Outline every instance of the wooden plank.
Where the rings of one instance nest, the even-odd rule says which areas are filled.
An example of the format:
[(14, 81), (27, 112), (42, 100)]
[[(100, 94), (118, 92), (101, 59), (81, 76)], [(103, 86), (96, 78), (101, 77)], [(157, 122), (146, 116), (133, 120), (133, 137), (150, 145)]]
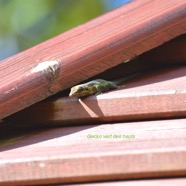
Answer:
[(79, 125), (85, 123), (91, 123), (98, 122), (96, 123), (111, 122), (133, 120), (137, 120), (167, 118), (182, 117), (186, 116), (186, 94), (186, 66), (178, 66), (149, 72), (148, 73), (135, 78), (131, 81), (125, 84), (126, 86), (123, 88), (96, 96), (92, 96), (84, 99), (71, 98), (67, 97), (61, 97), (46, 101), (24, 110), (7, 118), (6, 121), (13, 123), (17, 126), (24, 126), (22, 127), (35, 126), (40, 127), (48, 125), (52, 126), (57, 125), (69, 125), (74, 124)]
[(117, 65), (151, 49), (181, 34), (185, 33), (186, 27), (186, 5), (185, 0), (153, 0), (155, 1), (145, 0), (143, 1), (137, 0), (85, 24), (69, 31), (39, 45), (18, 54), (0, 63), (0, 119), (1, 119), (50, 96), (71, 86), (79, 82), (102, 72), (105, 70)]
[(186, 164), (185, 160), (186, 154), (186, 119), (176, 119), (174, 120), (132, 122), (116, 124), (111, 124), (88, 126), (67, 127), (51, 129), (35, 132), (23, 138), (5, 145), (0, 148), (0, 185), (18, 185), (64, 183), (118, 180), (138, 178), (147, 178), (181, 176), (186, 175)]
[[(109, 182), (92, 183), (84, 184), (68, 184), (68, 186), (124, 186), (122, 185), (129, 186), (137, 186), (135, 185), (142, 186), (167, 186), (167, 185), (171, 186), (175, 186), (186, 185), (186, 178), (170, 178), (168, 179), (163, 179), (141, 180), (125, 181)], [(58, 186), (60, 186), (59, 184)], [(65, 186), (64, 184), (63, 186)]]

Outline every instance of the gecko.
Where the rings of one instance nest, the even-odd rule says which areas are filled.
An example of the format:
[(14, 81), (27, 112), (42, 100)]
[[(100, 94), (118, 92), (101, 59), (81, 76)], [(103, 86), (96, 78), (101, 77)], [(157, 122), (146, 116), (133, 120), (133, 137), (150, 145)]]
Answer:
[(143, 72), (137, 72), (137, 73), (124, 77), (118, 79), (113, 81), (109, 81), (101, 79), (98, 79), (90, 81), (86, 83), (80, 84), (72, 87), (69, 94), (69, 97), (76, 97), (78, 98), (83, 97), (87, 97), (93, 95), (98, 95), (111, 90), (118, 89), (120, 87), (119, 84), (125, 82), (130, 79), (133, 78), (142, 73)]

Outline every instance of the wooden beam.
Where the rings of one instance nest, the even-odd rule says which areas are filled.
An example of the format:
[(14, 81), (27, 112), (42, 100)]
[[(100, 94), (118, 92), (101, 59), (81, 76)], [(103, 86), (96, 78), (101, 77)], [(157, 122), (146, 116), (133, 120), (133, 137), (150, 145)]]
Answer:
[(127, 83), (124, 83), (125, 87), (96, 96), (92, 96), (87, 98), (82, 99), (65, 97), (54, 97), (54, 98), (37, 104), (29, 108), (15, 114), (9, 117), (5, 120), (18, 126), (26, 127), (31, 126), (43, 127), (49, 125), (49, 126), (62, 125), (78, 125), (86, 123), (96, 123), (110, 122), (134, 120), (154, 119), (167, 118), (182, 117), (186, 116), (186, 103), (182, 100), (186, 100), (186, 74), (185, 76), (186, 66), (178, 66), (176, 67), (172, 67), (150, 71), (147, 73), (135, 78)]
[(0, 63), (0, 119), (1, 119), (50, 96), (71, 86), (79, 82), (95, 75), (132, 58), (161, 44), (181, 34), (185, 33), (186, 27), (186, 5), (185, 0), (156, 0), (152, 1), (146, 0), (142, 1), (138, 0), (130, 3), (83, 25), (78, 27), (25, 51), (5, 60)]
[[(160, 178), (160, 179), (141, 180), (136, 180), (120, 181), (104, 182), (92, 183), (76, 184), (68, 184), (68, 186), (124, 186), (122, 185), (129, 186), (137, 186), (135, 185), (142, 186), (148, 186), (146, 185), (154, 186), (158, 186), (167, 185), (171, 186), (186, 185), (186, 178), (163, 178), (165, 179)], [(63, 185), (59, 185), (57, 186), (61, 186)]]
[(23, 138), (13, 141), (6, 145), (0, 147), (0, 185), (23, 185), (69, 183), (116, 180), (153, 178), (182, 176), (186, 176), (186, 137), (185, 133), (186, 125), (186, 119), (176, 119), (172, 120), (133, 122), (128, 122), (117, 124), (106, 124), (97, 126), (95, 125), (89, 126), (65, 127), (50, 129), (39, 131), (29, 135), (25, 132)]

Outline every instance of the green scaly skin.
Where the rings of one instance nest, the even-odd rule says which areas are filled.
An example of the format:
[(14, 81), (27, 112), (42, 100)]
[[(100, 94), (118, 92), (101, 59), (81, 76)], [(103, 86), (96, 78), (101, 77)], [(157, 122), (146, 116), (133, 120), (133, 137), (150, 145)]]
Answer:
[(117, 89), (118, 87), (115, 83), (108, 81), (100, 79), (96, 79), (96, 80), (91, 81), (83, 84), (77, 85), (71, 88), (71, 90), (69, 96), (72, 97), (85, 97), (93, 95), (97, 95), (102, 93), (104, 92), (108, 92), (110, 90)]
[(70, 92), (69, 97), (76, 97), (80, 98), (81, 97), (85, 97), (93, 95), (97, 95), (102, 93), (107, 92), (111, 90), (116, 89), (119, 87), (118, 84), (125, 82), (143, 73), (142, 71), (130, 75), (126, 77), (123, 77), (114, 81), (108, 81), (100, 79), (98, 79), (82, 84), (77, 85), (73, 87), (72, 87)]

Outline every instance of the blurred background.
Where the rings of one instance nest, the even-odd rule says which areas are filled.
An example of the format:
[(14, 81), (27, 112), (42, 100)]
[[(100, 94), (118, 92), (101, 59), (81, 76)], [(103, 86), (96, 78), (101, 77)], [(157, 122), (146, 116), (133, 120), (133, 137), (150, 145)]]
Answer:
[(0, 0), (0, 60), (4, 59), (8, 57), (33, 46), (53, 37), (70, 29), (76, 26), (94, 18), (106, 12), (116, 8), (130, 2), (132, 0), (26, 0)]

